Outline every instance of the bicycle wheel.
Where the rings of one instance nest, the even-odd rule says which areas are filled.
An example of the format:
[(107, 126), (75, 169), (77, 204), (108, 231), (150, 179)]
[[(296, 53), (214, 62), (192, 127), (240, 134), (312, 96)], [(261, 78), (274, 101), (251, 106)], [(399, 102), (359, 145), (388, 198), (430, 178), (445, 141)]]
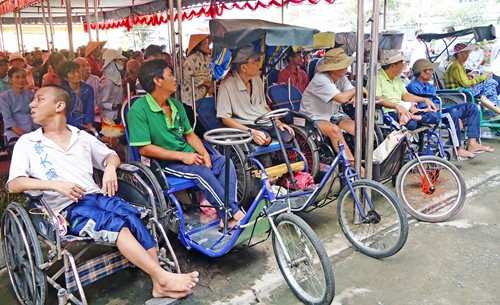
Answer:
[[(396, 191), (404, 206), (409, 214), (420, 220), (430, 222), (437, 222), (446, 220), (454, 216), (458, 213), (465, 203), (466, 189), (465, 181), (457, 168), (452, 164), (444, 159), (433, 156), (421, 156), (419, 161), (415, 159), (408, 163), (403, 167), (398, 175), (396, 183)], [(429, 181), (424, 173), (424, 169), (427, 174)]]
[(312, 138), (308, 135), (306, 130), (300, 127), (291, 125), (291, 126), (295, 133), (295, 138), (297, 142), (302, 153), (305, 155), (309, 169), (311, 175), (316, 178), (318, 174), (320, 166), (319, 161), (319, 155), (318, 150), (316, 144)]
[[(349, 241), (362, 253), (375, 258), (384, 258), (395, 254), (403, 247), (407, 239), (408, 233), (408, 222), (404, 210), (395, 194), (382, 184), (371, 180), (360, 180), (352, 183), (352, 192), (348, 185), (344, 188), (339, 196), (337, 208), (337, 213), (340, 225), (343, 232)], [(364, 209), (365, 218), (359, 217), (359, 212), (355, 203), (355, 198), (360, 204)], [(373, 209), (370, 209), (368, 202), (371, 202)]]
[[(333, 268), (329, 260), (328, 256), (319, 239), (313, 230), (304, 220), (293, 214), (286, 213), (278, 216), (275, 221), (276, 231), (272, 238), (274, 253), (280, 269), (286, 281), (298, 299), (305, 304), (331, 304), (335, 294), (335, 286)], [(286, 259), (285, 249), (291, 259)], [(279, 239), (283, 242), (283, 248), (281, 245)]]

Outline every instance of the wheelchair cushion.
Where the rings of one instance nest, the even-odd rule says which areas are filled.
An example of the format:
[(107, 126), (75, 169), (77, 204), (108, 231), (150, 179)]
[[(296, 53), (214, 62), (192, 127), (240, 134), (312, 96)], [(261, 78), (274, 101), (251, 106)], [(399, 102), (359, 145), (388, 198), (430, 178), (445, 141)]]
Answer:
[(167, 181), (170, 187), (169, 191), (167, 192), (172, 193), (182, 190), (192, 187), (196, 186), (195, 182), (192, 180), (185, 178), (178, 177), (172, 176), (167, 176)]

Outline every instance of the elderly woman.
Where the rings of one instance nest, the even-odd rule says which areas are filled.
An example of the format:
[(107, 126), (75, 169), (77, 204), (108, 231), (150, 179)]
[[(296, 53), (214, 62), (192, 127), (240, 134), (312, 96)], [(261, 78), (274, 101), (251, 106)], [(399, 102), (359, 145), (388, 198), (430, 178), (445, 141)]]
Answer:
[(100, 77), (103, 75), (103, 69), (102, 56), (101, 51), (102, 53), (102, 48), (106, 43), (106, 41), (99, 42), (91, 41), (86, 45), (85, 57), (89, 64), (91, 68), (91, 74)]
[(122, 79), (121, 72), (124, 68), (124, 60), (127, 58), (122, 55), (121, 47), (117, 50), (109, 49), (103, 54), (104, 63), (103, 70), (103, 75), (98, 86), (97, 97), (97, 101), (100, 109), (101, 119), (111, 119), (116, 121), (118, 118), (118, 113), (124, 98), (123, 94)]
[(457, 89), (462, 87), (470, 90), (475, 97), (480, 97), (483, 105), (489, 109), (490, 119), (500, 119), (500, 103), (496, 89), (498, 82), (492, 79), (492, 73), (487, 73), (475, 78), (469, 78), (467, 74), (464, 66), (473, 47), (474, 46), (467, 46), (462, 43), (457, 43), (454, 48), (455, 53), (454, 54), (455, 60), (450, 64), (446, 70), (445, 79), (445, 84), (447, 89)]
[(62, 63), (66, 61), (66, 57), (61, 53), (59, 53), (55, 52), (55, 53), (50, 54), (47, 61), (48, 65), (48, 72), (43, 76), (42, 83), (42, 87), (45, 86), (51, 85), (60, 86), (62, 85), (62, 81), (60, 75), (58, 74), (59, 68)]
[(67, 123), (81, 129), (93, 129), (94, 113), (94, 92), (91, 86), (83, 82), (79, 67), (77, 64), (71, 61), (66, 61), (61, 64), (59, 68), (59, 75), (62, 80), (62, 87), (70, 92), (72, 100), (71, 108), (67, 116)]
[(37, 127), (33, 122), (31, 118), (31, 111), (29, 107), (30, 102), (33, 100), (34, 92), (26, 89), (28, 84), (26, 72), (23, 68), (17, 67), (12, 67), (8, 72), (9, 81), (12, 85), (12, 89), (6, 91), (0, 94), (0, 108), (3, 118), (5, 133), (8, 143), (14, 143), (20, 136), (33, 130)]
[[(194, 124), (194, 114), (192, 109), (193, 105), (193, 98), (192, 81), (194, 84), (194, 97), (196, 101), (203, 98), (208, 94), (213, 94), (213, 84), (212, 79), (209, 73), (210, 51), (209, 44), (209, 34), (195, 34), (190, 36), (189, 45), (187, 51), (188, 56), (184, 62), (183, 69), (182, 98), (186, 112), (191, 124)], [(200, 129), (201, 125), (197, 124), (196, 134), (200, 136), (204, 133), (205, 129)]]
[(24, 89), (28, 90), (37, 88), (36, 87), (33, 75), (31, 71), (31, 70), (25, 68), (26, 64), (25, 58), (24, 58), (20, 52), (14, 52), (9, 55), (9, 64), (11, 68), (13, 67), (17, 67), (22, 68), (25, 70), (27, 83)]

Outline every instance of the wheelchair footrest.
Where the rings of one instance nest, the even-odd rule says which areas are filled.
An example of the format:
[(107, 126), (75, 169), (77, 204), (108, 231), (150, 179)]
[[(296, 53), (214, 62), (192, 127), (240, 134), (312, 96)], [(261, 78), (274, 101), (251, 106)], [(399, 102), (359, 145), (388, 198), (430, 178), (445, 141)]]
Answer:
[[(278, 178), (287, 173), (288, 173), (288, 171), (286, 163), (282, 163), (265, 169), (266, 173), (271, 181)], [(305, 167), (304, 161), (298, 161), (300, 162), (291, 163), (291, 167), (293, 172), (304, 171)], [(261, 177), (261, 170), (255, 170), (251, 172), (255, 175), (254, 176), (260, 179)]]
[[(118, 250), (117, 251), (99, 256), (84, 262), (77, 265), (78, 273), (82, 286), (85, 286), (93, 282), (123, 269), (133, 266)], [(65, 271), (66, 287), (67, 290), (70, 294), (78, 289), (76, 278), (71, 267)]]

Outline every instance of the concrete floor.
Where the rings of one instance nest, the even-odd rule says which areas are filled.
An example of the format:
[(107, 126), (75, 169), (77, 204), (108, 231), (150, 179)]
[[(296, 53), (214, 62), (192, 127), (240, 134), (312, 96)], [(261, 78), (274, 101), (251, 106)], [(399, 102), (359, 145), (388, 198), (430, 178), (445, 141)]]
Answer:
[[(484, 153), (471, 160), (453, 163), (460, 168), (468, 187), (466, 206), (458, 215), (449, 221), (437, 224), (430, 224), (412, 221), (408, 240), (404, 248), (395, 256), (381, 260), (372, 259), (352, 250), (338, 226), (334, 204), (301, 216), (311, 225), (321, 239), (334, 265), (336, 284), (336, 296), (332, 304), (498, 304), (500, 293), (498, 289), (499, 276), (500, 231), (498, 217), (500, 210), (497, 199), (500, 194), (500, 140), (485, 140), (497, 150), (493, 153)], [(210, 259), (194, 251), (189, 252), (175, 241), (175, 246), (184, 271), (199, 270), (201, 280), (191, 296), (176, 303), (186, 304), (299, 304), (286, 285), (277, 267), (269, 240), (254, 247), (241, 249), (218, 259)], [(88, 287), (89, 304), (143, 304), (150, 299), (151, 285), (146, 275), (138, 270), (130, 269), (111, 276)], [(0, 275), (0, 305), (14, 304), (6, 274), (3, 270)]]

